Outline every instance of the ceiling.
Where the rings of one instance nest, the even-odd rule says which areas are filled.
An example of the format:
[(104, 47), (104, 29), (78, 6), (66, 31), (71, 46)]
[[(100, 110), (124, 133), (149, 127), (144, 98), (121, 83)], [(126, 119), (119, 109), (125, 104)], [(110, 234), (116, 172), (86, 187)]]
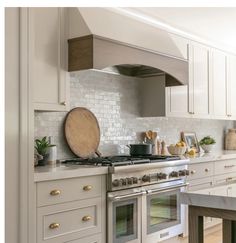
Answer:
[(149, 7), (144, 7), (140, 8), (126, 8), (126, 10), (136, 13), (140, 14), (140, 16), (147, 16), (147, 17), (175, 28), (180, 30), (207, 40), (233, 51), (236, 52), (236, 8), (223, 8), (201, 7), (203, 8), (196, 7), (188, 8), (190, 7), (183, 8), (178, 7), (174, 8)]

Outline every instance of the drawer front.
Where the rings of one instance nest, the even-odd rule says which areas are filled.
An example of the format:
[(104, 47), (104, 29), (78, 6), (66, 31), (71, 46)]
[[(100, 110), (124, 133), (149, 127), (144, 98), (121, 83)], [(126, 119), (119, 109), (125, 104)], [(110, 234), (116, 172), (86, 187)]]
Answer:
[(38, 224), (38, 242), (65, 242), (76, 238), (80, 238), (102, 232), (101, 231), (101, 209), (102, 203), (101, 198), (93, 198), (95, 199), (90, 199), (78, 201), (70, 203), (60, 204), (52, 206), (42, 207), (38, 208), (37, 212)]
[(101, 240), (101, 236), (99, 233), (98, 235), (94, 235), (89, 237), (84, 238), (71, 241), (64, 242), (67, 243), (99, 243), (103, 242)]
[(214, 171), (213, 172), (214, 167), (214, 163), (212, 162), (208, 163), (204, 163), (194, 164), (189, 165), (189, 168), (190, 174), (188, 178), (188, 180), (191, 180), (200, 178), (204, 178), (208, 176), (212, 176)]
[(217, 185), (223, 184), (234, 183), (236, 182), (236, 172), (231, 172), (233, 173), (229, 173), (220, 175), (215, 175), (214, 178), (214, 184)]
[(101, 176), (94, 176), (90, 177), (85, 177), (69, 179), (41, 182), (37, 183), (37, 207), (67, 202), (84, 199), (92, 198), (101, 196), (102, 187), (101, 184)]
[(217, 174), (230, 173), (235, 171), (236, 173), (236, 159), (234, 160), (227, 160), (219, 161), (215, 162), (215, 174)]
[(189, 191), (195, 191), (203, 189), (206, 189), (212, 187), (213, 183), (213, 177), (208, 177), (206, 178), (198, 179), (190, 181), (188, 186), (187, 189)]

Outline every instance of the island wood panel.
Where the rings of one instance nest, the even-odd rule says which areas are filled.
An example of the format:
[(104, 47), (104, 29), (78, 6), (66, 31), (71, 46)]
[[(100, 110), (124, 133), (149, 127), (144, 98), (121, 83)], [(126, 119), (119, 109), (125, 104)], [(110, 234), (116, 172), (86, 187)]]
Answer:
[(236, 211), (221, 209), (193, 206), (189, 206), (189, 243), (204, 243), (203, 222), (203, 216), (213, 217), (218, 218), (222, 218), (223, 220), (223, 243), (236, 243)]

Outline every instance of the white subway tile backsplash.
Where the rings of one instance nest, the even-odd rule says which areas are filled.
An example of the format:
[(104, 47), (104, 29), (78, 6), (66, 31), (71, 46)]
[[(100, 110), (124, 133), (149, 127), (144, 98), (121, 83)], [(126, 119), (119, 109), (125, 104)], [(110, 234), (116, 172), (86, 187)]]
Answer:
[[(136, 78), (121, 76), (91, 70), (87, 71), (75, 72), (70, 74), (70, 97), (71, 95), (70, 105), (71, 109), (78, 106), (90, 109), (96, 116), (99, 122), (101, 133), (101, 139), (99, 149), (104, 155), (123, 153), (128, 153), (127, 144), (137, 142), (140, 138), (140, 133), (150, 129), (157, 131), (160, 137), (166, 140), (167, 144), (174, 143), (179, 139), (181, 131), (195, 131), (199, 139), (207, 135), (215, 137), (217, 144), (217, 149), (223, 149), (223, 139), (225, 130), (233, 126), (233, 122), (229, 121), (194, 119), (159, 117), (161, 118), (141, 118), (139, 115), (139, 106), (138, 83)], [(63, 131), (63, 123), (67, 112), (35, 112), (35, 137), (49, 136), (54, 136), (54, 141), (58, 148), (58, 158), (67, 158), (73, 156), (65, 141)]]

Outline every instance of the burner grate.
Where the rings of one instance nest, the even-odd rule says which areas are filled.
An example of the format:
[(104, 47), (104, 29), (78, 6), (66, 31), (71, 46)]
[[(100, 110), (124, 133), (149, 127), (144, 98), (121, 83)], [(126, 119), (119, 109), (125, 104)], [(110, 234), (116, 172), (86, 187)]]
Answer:
[(151, 163), (167, 161), (179, 160), (181, 158), (178, 156), (166, 156), (158, 155), (140, 156), (120, 155), (116, 155), (118, 156), (95, 157), (91, 158), (75, 158), (63, 160), (59, 161), (66, 164), (85, 165), (106, 166), (120, 166), (125, 165), (140, 164)]

